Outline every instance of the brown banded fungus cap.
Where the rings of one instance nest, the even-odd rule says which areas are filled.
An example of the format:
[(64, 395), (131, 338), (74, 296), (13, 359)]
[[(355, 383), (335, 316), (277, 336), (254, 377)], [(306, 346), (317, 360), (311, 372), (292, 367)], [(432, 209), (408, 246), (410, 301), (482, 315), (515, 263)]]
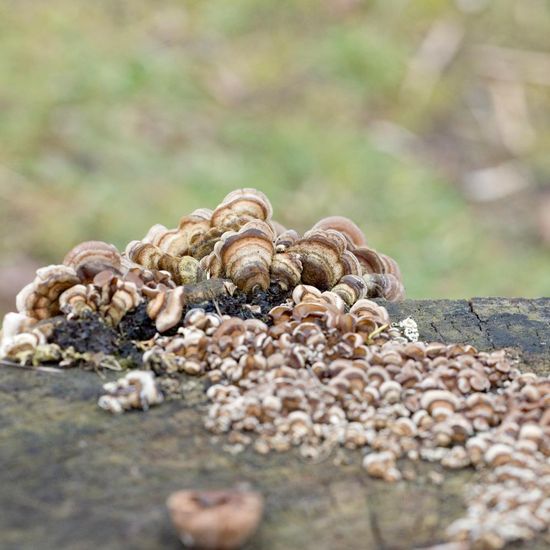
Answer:
[(59, 297), (64, 291), (73, 286), (80, 283), (80, 280), (73, 268), (65, 265), (53, 265), (37, 270), (36, 276), (33, 282), (22, 289), (16, 297), (16, 305), (19, 313), (23, 313), (32, 318), (40, 320), (49, 318), (55, 316), (60, 312)]
[(353, 254), (346, 249), (347, 241), (343, 234), (331, 229), (326, 230), (312, 230), (306, 233), (303, 238), (290, 247), (287, 251), (299, 253), (303, 268), (301, 281), (305, 284), (311, 285), (321, 290), (328, 290), (335, 286), (344, 275), (352, 274), (360, 275), (362, 271), (359, 263)]
[(271, 219), (273, 211), (270, 201), (265, 194), (255, 189), (249, 188), (234, 190), (226, 196), (222, 202), (214, 211), (211, 218), (211, 226), (229, 229), (238, 229), (248, 222), (254, 220), (269, 222)]
[(85, 285), (81, 284), (70, 287), (59, 296), (59, 305), (62, 312), (70, 317), (78, 317), (89, 312), (98, 312), (110, 326), (116, 326), (127, 313), (137, 307), (142, 302), (142, 294), (136, 283), (129, 280), (122, 279), (113, 272), (107, 270), (96, 274), (91, 284)]
[(344, 235), (348, 242), (348, 247), (360, 247), (366, 245), (366, 239), (360, 228), (351, 220), (343, 216), (331, 216), (322, 219), (313, 226), (312, 230), (316, 230), (320, 229), (323, 230), (332, 229), (337, 231)]
[(252, 221), (245, 224), (238, 232), (225, 234), (217, 247), (216, 252), (221, 261), (224, 275), (234, 282), (238, 288), (247, 293), (257, 288), (265, 290), (269, 287), (270, 279), (270, 268), (274, 252), (274, 235), (269, 225), (261, 221)]
[(198, 260), (190, 256), (176, 257), (164, 252), (158, 247), (150, 243), (138, 241), (133, 241), (128, 246), (126, 250), (126, 254), (131, 261), (147, 269), (167, 271), (171, 274), (177, 284), (190, 284), (195, 283), (202, 278), (202, 274)]
[(122, 267), (122, 258), (119, 252), (115, 246), (101, 241), (86, 241), (75, 246), (64, 258), (63, 264), (73, 268), (82, 282), (87, 283), (92, 281), (96, 274), (102, 271), (107, 270), (120, 274)]
[(160, 224), (153, 225), (143, 239), (142, 242), (151, 244), (157, 247), (162, 251), (170, 255), (178, 257), (186, 255), (189, 245), (189, 236), (178, 229), (169, 229)]
[(183, 315), (184, 302), (185, 300), (183, 287), (178, 287), (174, 289), (165, 289), (161, 291), (148, 303), (147, 310), (149, 317), (154, 320), (157, 330), (162, 333), (177, 325), (180, 321)]

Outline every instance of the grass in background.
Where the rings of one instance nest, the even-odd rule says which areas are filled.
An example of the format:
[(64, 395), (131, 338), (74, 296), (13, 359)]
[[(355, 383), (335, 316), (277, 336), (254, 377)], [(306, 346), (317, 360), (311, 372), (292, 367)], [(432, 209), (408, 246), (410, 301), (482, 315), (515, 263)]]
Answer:
[[(402, 265), (409, 297), (468, 297), (474, 295), (511, 295), (534, 296), (550, 293), (548, 251), (494, 235), (446, 177), (416, 157), (384, 153), (372, 133), (373, 122), (386, 119), (422, 133), (461, 102), (460, 83), (469, 76), (461, 73), (460, 64), (437, 85), (429, 102), (403, 95), (402, 86), (410, 59), (434, 18), (451, 17), (461, 21), (472, 41), (488, 32), (500, 44), (518, 32), (503, 6), (514, 7), (513, 0), (494, 1), (483, 14), (466, 17), (444, 1), (412, 2), (401, 0), (371, 2), (335, 1), (216, 0), (184, 2), (122, 1), (6, 1), (0, 9), (0, 206), (3, 262), (22, 253), (45, 262), (58, 262), (75, 243), (91, 238), (110, 241), (122, 248), (130, 240), (141, 237), (154, 222), (174, 226), (183, 215), (200, 206), (214, 207), (233, 187), (254, 186), (270, 195), (278, 221), (304, 231), (323, 215), (343, 214), (357, 221), (375, 247), (395, 257)], [(539, 46), (550, 26), (542, 16), (528, 39)], [(543, 174), (550, 174), (546, 157), (536, 148), (529, 162)]]

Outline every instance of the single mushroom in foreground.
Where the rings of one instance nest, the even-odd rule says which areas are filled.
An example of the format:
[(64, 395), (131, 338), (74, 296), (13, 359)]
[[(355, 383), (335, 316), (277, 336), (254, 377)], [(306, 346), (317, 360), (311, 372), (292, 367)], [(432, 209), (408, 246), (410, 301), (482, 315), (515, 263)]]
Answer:
[(235, 489), (206, 491), (198, 490), (183, 490), (171, 494), (167, 500), (167, 506), (173, 523), (183, 544), (188, 547), (195, 548), (223, 550), (230, 550), (240, 548), (255, 532), (262, 518), (264, 504), (262, 495), (256, 492)]

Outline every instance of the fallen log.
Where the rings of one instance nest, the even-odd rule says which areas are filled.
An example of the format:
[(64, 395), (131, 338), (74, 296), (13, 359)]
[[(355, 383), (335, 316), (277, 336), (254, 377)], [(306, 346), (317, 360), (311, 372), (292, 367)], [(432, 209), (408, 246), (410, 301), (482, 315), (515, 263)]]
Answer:
[[(316, 463), (306, 462), (295, 452), (261, 456), (250, 450), (237, 455), (224, 451), (226, 441), (207, 432), (202, 425), (207, 404), (202, 381), (190, 377), (184, 401), (170, 401), (145, 413), (133, 413), (112, 417), (95, 406), (102, 382), (97, 373), (74, 369), (55, 373), (0, 366), (0, 507), (0, 547), (5, 548), (181, 548), (167, 516), (165, 500), (172, 491), (186, 487), (214, 488), (246, 483), (261, 491), (266, 499), (266, 516), (259, 531), (247, 549), (423, 548), (445, 541), (445, 527), (465, 512), (462, 500), (464, 486), (476, 477), (474, 470), (444, 471), (438, 464), (410, 463), (413, 480), (390, 484), (368, 478), (361, 464), (361, 453), (336, 449)], [(420, 339), (470, 343), (485, 351), (505, 347), (518, 355), (521, 368), (541, 374), (550, 373), (550, 299), (533, 300), (492, 298), (465, 301), (407, 301), (400, 304), (384, 303), (395, 321), (412, 315), (419, 325)], [(521, 548), (543, 548), (550, 541), (539, 539)]]

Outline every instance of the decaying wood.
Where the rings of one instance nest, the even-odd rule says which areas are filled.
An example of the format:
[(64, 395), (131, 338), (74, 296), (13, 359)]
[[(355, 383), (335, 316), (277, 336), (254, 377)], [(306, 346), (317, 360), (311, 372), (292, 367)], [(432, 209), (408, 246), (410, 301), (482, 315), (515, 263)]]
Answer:
[[(5, 548), (135, 549), (180, 548), (163, 505), (169, 493), (180, 488), (229, 486), (246, 481), (266, 496), (266, 515), (262, 528), (247, 548), (262, 549), (307, 549), (422, 548), (444, 541), (444, 528), (463, 513), (462, 494), (465, 485), (476, 477), (475, 471), (445, 472), (442, 485), (435, 484), (432, 472), (443, 471), (434, 465), (410, 464), (418, 479), (393, 485), (369, 479), (361, 468), (360, 452), (333, 451), (323, 463), (306, 463), (294, 452), (264, 457), (248, 451), (235, 456), (223, 451), (224, 438), (213, 439), (201, 425), (207, 405), (201, 380), (189, 378), (185, 400), (169, 402), (146, 413), (130, 413), (114, 418), (95, 406), (102, 381), (93, 373), (74, 369), (60, 375), (0, 366), (0, 547)], [(532, 300), (494, 299), (463, 301), (412, 301), (388, 305), (394, 321), (411, 315), (418, 323), (422, 339), (469, 342), (484, 350), (507, 347), (518, 353), (523, 367), (541, 374), (550, 372), (550, 299)], [(546, 541), (540, 540), (521, 548), (543, 548)]]
[(184, 302), (190, 304), (194, 304), (215, 299), (222, 296), (232, 293), (235, 287), (232, 282), (226, 279), (214, 278), (199, 283), (184, 285)]

